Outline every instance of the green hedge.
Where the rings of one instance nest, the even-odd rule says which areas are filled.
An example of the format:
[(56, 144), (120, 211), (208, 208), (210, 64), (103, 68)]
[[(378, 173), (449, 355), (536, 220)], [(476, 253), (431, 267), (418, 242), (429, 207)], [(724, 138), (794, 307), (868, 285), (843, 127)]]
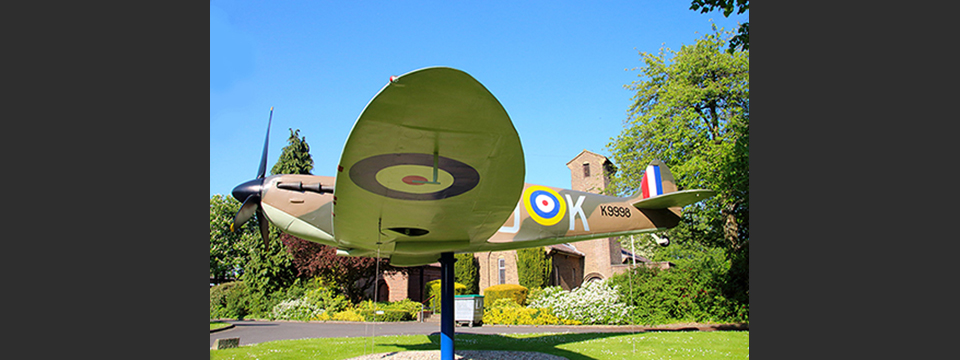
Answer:
[(515, 284), (502, 284), (496, 285), (484, 289), (483, 294), (485, 303), (490, 304), (494, 304), (499, 299), (508, 298), (514, 300), (517, 304), (522, 306), (526, 305), (526, 300), (528, 293), (528, 289), (523, 286)]
[[(356, 308), (366, 321), (408, 321), (416, 319), (421, 308), (420, 303), (407, 299), (395, 302), (387, 303), (375, 303), (369, 300), (359, 303)], [(376, 310), (382, 310), (384, 314), (376, 314)]]
[(375, 321), (378, 322), (387, 322), (408, 321), (416, 319), (404, 310), (382, 310), (384, 314), (377, 314), (375, 309), (360, 310), (360, 314), (364, 317), (364, 321), (371, 322)]
[[(426, 293), (427, 298), (430, 298), (429, 305), (436, 313), (440, 312), (441, 279), (437, 279), (426, 283), (426, 288), (427, 292)], [(454, 295), (465, 295), (467, 289), (465, 285), (454, 282)]]
[(218, 319), (225, 318), (242, 320), (247, 315), (251, 313), (250, 295), (248, 289), (242, 281), (235, 281), (214, 286), (210, 288), (210, 319)]
[(725, 280), (730, 267), (730, 262), (722, 249), (686, 249), (681, 246), (659, 249), (658, 259), (674, 262), (676, 266), (667, 270), (663, 270), (640, 267), (612, 277), (610, 283), (618, 286), (620, 297), (626, 304), (634, 307), (632, 322), (642, 324), (658, 324), (676, 322), (749, 322), (749, 303), (737, 299), (735, 294), (725, 293)]

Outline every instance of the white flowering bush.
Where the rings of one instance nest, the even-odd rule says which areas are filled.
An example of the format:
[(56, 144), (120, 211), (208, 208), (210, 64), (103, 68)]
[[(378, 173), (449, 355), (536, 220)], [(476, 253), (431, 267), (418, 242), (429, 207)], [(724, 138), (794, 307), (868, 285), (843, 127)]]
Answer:
[(273, 307), (271, 313), (271, 318), (279, 320), (296, 320), (300, 321), (321, 320), (328, 320), (333, 316), (353, 306), (343, 295), (337, 294), (332, 290), (321, 285), (314, 285), (318, 287), (306, 291), (303, 296), (296, 298), (282, 301)]
[(273, 307), (271, 313), (273, 319), (284, 320), (292, 320), (307, 321), (318, 317), (326, 311), (320, 308), (314, 304), (305, 297), (295, 299), (282, 301)]
[(552, 308), (554, 315), (562, 319), (576, 320), (586, 324), (626, 324), (632, 307), (622, 302), (616, 286), (611, 287), (603, 281), (592, 281), (568, 292), (557, 286), (544, 288), (537, 298), (531, 301), (527, 308)]

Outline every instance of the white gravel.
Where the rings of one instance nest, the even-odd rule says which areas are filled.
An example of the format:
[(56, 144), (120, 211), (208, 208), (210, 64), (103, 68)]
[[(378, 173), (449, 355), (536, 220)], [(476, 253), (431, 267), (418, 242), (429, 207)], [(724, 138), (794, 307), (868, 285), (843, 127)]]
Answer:
[[(460, 360), (568, 360), (567, 358), (559, 356), (537, 352), (521, 351), (472, 350), (456, 350), (454, 358)], [(378, 359), (401, 360), (432, 360), (439, 359), (441, 354), (440, 350), (433, 350), (431, 351), (408, 351), (383, 353), (366, 355), (349, 359), (347, 360), (373, 360)]]

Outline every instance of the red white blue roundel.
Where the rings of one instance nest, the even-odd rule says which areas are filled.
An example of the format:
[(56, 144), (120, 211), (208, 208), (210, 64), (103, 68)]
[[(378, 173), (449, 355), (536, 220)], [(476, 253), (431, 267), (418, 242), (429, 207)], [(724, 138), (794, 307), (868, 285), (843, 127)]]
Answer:
[(530, 217), (539, 224), (547, 226), (555, 225), (562, 219), (566, 212), (566, 205), (558, 193), (551, 189), (543, 186), (533, 185), (524, 190), (522, 197), (524, 205)]

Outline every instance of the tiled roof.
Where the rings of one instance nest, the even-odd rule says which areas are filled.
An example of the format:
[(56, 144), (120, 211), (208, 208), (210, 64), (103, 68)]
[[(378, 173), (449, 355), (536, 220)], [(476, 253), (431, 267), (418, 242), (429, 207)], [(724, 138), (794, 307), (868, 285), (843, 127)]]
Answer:
[(625, 263), (629, 262), (632, 263), (632, 261), (631, 256), (635, 256), (638, 263), (642, 262), (643, 263), (651, 262), (650, 261), (642, 256), (633, 254), (629, 251), (624, 249), (621, 249), (621, 263)]
[(549, 251), (558, 251), (567, 253), (581, 256), (585, 256), (585, 254), (577, 250), (572, 244), (565, 243), (561, 244), (550, 245), (546, 246)]

